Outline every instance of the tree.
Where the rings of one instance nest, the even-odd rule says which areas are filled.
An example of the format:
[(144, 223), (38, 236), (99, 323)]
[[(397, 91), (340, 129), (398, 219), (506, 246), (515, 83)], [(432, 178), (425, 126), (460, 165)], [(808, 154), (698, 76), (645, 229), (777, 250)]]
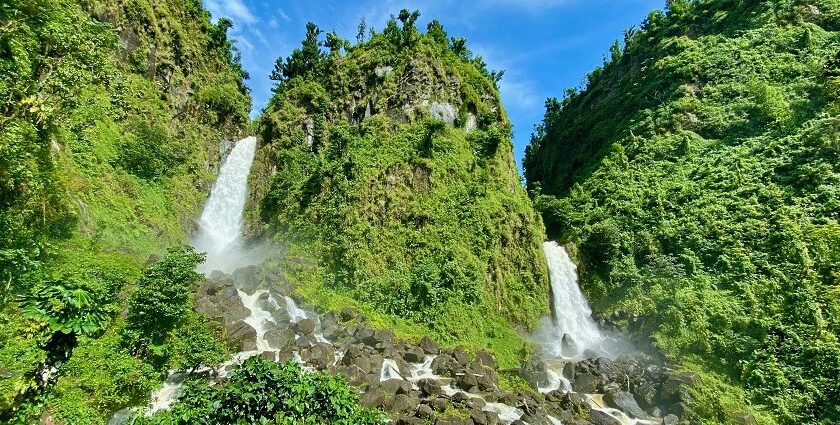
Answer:
[(362, 17), (357, 27), (357, 34), (356, 38), (357, 44), (362, 44), (365, 40), (366, 35), (367, 27), (366, 21), (364, 17)]
[(173, 248), (159, 261), (146, 269), (138, 281), (136, 290), (129, 300), (126, 330), (129, 342), (137, 353), (149, 348), (155, 349), (154, 345), (163, 343), (170, 333), (192, 309), (192, 294), (194, 287), (202, 278), (194, 269), (204, 260), (204, 254), (195, 253), (191, 248)]
[(432, 38), (437, 44), (448, 47), (448, 36), (446, 32), (441, 24), (438, 20), (432, 20), (427, 26), (427, 30), (426, 35)]
[(402, 27), (403, 39), (403, 45), (410, 45), (417, 39), (417, 31), (415, 25), (417, 19), (419, 18), (420, 14), (417, 10), (410, 12), (406, 9), (402, 9), (397, 18), (402, 22), (403, 28)]
[(306, 35), (301, 48), (297, 49), (285, 60), (281, 57), (276, 60), (274, 68), (270, 76), (270, 79), (281, 83), (296, 77), (303, 77), (315, 74), (324, 62), (325, 58), (325, 54), (320, 49), (318, 37), (323, 33), (321, 29), (317, 27), (314, 23), (308, 21)]

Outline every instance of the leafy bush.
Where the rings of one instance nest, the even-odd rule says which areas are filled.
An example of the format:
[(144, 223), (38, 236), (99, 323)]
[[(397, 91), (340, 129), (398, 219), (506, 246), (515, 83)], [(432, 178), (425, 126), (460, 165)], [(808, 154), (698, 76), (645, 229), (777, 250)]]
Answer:
[(197, 283), (203, 278), (194, 270), (204, 259), (204, 254), (195, 253), (191, 248), (173, 248), (161, 259), (145, 269), (137, 284), (137, 288), (128, 301), (128, 312), (126, 320), (125, 336), (136, 352), (143, 353), (150, 349), (154, 354), (163, 348), (159, 346), (164, 342), (175, 327), (181, 323), (192, 309), (192, 294)]
[(361, 408), (356, 404), (357, 396), (342, 377), (329, 375), (325, 372), (307, 373), (297, 363), (291, 362), (281, 365), (255, 356), (248, 359), (231, 373), (229, 380), (223, 385), (211, 387), (205, 380), (196, 380), (188, 383), (179, 401), (173, 405), (171, 411), (158, 414), (147, 420), (141, 418), (140, 423), (165, 424), (232, 424), (237, 423), (317, 424), (373, 425), (385, 423), (384, 415), (378, 412)]

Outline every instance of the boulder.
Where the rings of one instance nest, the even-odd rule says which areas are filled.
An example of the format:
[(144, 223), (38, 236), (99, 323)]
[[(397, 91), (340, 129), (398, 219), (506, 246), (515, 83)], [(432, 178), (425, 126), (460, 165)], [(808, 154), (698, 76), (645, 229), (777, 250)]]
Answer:
[(346, 322), (354, 319), (358, 316), (358, 312), (354, 309), (346, 307), (340, 311), (339, 315), (339, 319), (344, 322)]
[(756, 425), (757, 421), (752, 414), (745, 412), (738, 412), (733, 414), (732, 421), (734, 424), (741, 425)]
[(406, 362), (413, 363), (422, 363), (425, 359), (425, 353), (423, 349), (419, 347), (409, 347), (406, 351), (402, 353), (402, 357)]
[(577, 356), (579, 352), (577, 344), (572, 337), (568, 333), (564, 333), (561, 339), (561, 356), (569, 358)]
[(633, 389), (633, 393), (636, 399), (642, 407), (647, 408), (651, 408), (655, 406), (657, 399), (658, 391), (656, 387), (652, 383), (648, 382), (644, 382)]
[(232, 324), (227, 327), (227, 337), (232, 346), (237, 347), (237, 351), (252, 351), (256, 350), (256, 339), (257, 337), (256, 330), (248, 324), (242, 321), (239, 321)]
[(590, 420), (593, 425), (622, 425), (622, 422), (618, 419), (600, 410), (591, 409), (590, 414)]
[(264, 336), (263, 336), (267, 343), (272, 349), (281, 350), (294, 344), (295, 340), (294, 332), (290, 328), (284, 327), (275, 327), (265, 332)]
[(572, 386), (576, 392), (587, 394), (596, 392), (601, 382), (600, 378), (588, 372), (578, 373), (573, 381)]
[(399, 414), (402, 414), (415, 411), (420, 402), (419, 398), (413, 395), (405, 394), (400, 393), (395, 396), (389, 410), (392, 412)]
[(424, 396), (429, 397), (439, 395), (442, 391), (441, 387), (441, 383), (434, 379), (428, 378), (423, 378), (418, 381), (417, 385), (419, 389)]
[(321, 342), (317, 342), (312, 347), (303, 349), (300, 352), (301, 359), (313, 366), (318, 370), (323, 370), (330, 366), (334, 361), (334, 350), (331, 345)]
[(455, 382), (457, 387), (465, 390), (470, 391), (478, 387), (478, 381), (475, 375), (471, 373), (464, 373), (456, 375)]
[(469, 362), (469, 355), (463, 347), (457, 347), (452, 351), (452, 356), (455, 360), (461, 367), (465, 367)]
[(606, 394), (604, 397), (605, 402), (610, 406), (622, 411), (627, 414), (632, 418), (639, 419), (647, 419), (648, 415), (641, 409), (632, 394), (624, 391), (618, 391)]
[(495, 370), (498, 366), (492, 354), (486, 351), (482, 351), (477, 352), (475, 358), (475, 362), (479, 365), (487, 367)]
[(412, 389), (411, 384), (407, 381), (400, 379), (388, 379), (380, 383), (379, 387), (385, 391), (390, 394), (409, 394)]
[(307, 318), (299, 321), (293, 324), (292, 328), (296, 334), (303, 336), (307, 336), (312, 334), (315, 330), (316, 324), (314, 320)]
[(418, 345), (425, 353), (431, 355), (435, 355), (439, 354), (440, 350), (439, 346), (431, 339), (427, 337), (423, 337)]

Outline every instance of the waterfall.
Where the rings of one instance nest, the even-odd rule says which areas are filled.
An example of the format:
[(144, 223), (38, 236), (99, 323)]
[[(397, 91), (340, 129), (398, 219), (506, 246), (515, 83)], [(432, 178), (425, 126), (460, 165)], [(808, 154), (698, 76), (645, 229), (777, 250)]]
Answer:
[(553, 309), (553, 316), (545, 320), (535, 335), (546, 354), (559, 358), (568, 358), (587, 357), (592, 355), (613, 357), (624, 351), (625, 342), (602, 331), (591, 317), (592, 312), (587, 300), (578, 286), (577, 269), (564, 248), (552, 240), (542, 244), (549, 268)]
[(207, 253), (207, 260), (198, 270), (206, 273), (215, 269), (230, 273), (236, 268), (246, 265), (248, 256), (241, 252), (240, 239), (243, 221), (243, 212), (248, 193), (247, 181), (256, 148), (256, 138), (252, 136), (241, 140), (236, 144), (224, 162), (199, 221), (200, 230), (193, 244), (196, 249)]

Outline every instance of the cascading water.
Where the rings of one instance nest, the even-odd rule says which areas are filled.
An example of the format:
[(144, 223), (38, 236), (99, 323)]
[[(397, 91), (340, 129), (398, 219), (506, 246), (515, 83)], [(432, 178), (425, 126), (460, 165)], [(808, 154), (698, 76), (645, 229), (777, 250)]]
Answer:
[(199, 271), (206, 272), (217, 270), (231, 272), (235, 268), (248, 265), (249, 254), (242, 252), (240, 245), (241, 241), (240, 237), (243, 223), (243, 212), (248, 193), (247, 182), (256, 147), (256, 138), (252, 136), (239, 140), (224, 162), (204, 209), (199, 223), (200, 230), (193, 244), (196, 249), (207, 253), (207, 258), (204, 264), (199, 267)]
[(576, 266), (571, 260), (565, 248), (552, 241), (542, 244), (549, 268), (553, 303), (553, 316), (544, 321), (535, 336), (547, 355), (557, 358), (576, 358), (588, 355), (614, 357), (625, 350), (625, 342), (602, 331), (591, 317), (591, 310), (587, 300), (578, 286)]

